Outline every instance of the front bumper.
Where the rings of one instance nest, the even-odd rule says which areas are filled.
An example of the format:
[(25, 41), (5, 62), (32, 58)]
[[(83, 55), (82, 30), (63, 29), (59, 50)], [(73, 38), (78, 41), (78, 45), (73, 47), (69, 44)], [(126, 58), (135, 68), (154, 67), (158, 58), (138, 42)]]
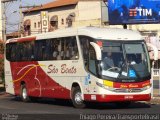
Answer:
[(151, 99), (151, 94), (140, 94), (136, 95), (138, 94), (134, 95), (105, 95), (91, 94), (85, 94), (84, 96), (84, 100), (87, 101), (103, 102), (117, 102), (124, 101), (122, 102), (127, 101), (150, 101)]

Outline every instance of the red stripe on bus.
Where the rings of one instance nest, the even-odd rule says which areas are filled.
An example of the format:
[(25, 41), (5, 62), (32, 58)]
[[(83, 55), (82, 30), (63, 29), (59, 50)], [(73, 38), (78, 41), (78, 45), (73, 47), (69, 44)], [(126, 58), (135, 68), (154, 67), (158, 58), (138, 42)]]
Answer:
[(26, 38), (22, 38), (12, 39), (10, 42), (10, 43), (19, 42), (32, 41), (36, 40), (36, 37), (28, 37)]
[[(13, 83), (15, 87), (14, 88), (15, 95), (20, 95), (21, 89), (21, 82), (24, 81), (26, 85), (28, 91), (28, 95), (30, 96), (39, 97), (58, 98), (63, 99), (70, 99), (70, 90), (56, 82), (53, 77), (47, 75), (44, 71), (40, 66), (37, 66), (37, 68), (32, 69), (28, 72), (27, 73), (24, 77), (16, 82), (10, 81), (13, 82)], [(10, 63), (11, 67), (12, 75), (13, 80), (15, 80), (19, 78), (25, 74), (32, 66), (30, 66), (22, 70), (25, 66), (32, 65), (39, 65), (37, 61), (32, 61), (28, 62), (12, 62)], [(22, 72), (19, 72), (20, 71)]]
[(136, 83), (115, 83), (117, 82), (113, 83), (113, 87), (116, 88), (141, 88), (147, 86), (151, 84), (149, 79), (148, 81), (147, 79), (147, 81)]

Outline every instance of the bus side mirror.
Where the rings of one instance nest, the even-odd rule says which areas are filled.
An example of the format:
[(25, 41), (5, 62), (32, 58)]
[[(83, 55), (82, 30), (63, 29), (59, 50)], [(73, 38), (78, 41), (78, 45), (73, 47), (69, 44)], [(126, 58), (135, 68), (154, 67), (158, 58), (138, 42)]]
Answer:
[(93, 47), (95, 49), (96, 57), (97, 60), (102, 60), (102, 54), (101, 49), (99, 45), (93, 42), (90, 42), (90, 43)]

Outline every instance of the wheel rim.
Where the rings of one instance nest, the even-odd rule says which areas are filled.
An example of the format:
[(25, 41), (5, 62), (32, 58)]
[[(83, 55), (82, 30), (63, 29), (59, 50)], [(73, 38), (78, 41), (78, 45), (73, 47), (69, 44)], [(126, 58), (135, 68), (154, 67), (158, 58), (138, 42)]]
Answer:
[(27, 98), (27, 92), (26, 88), (23, 88), (22, 95), (24, 100), (25, 99)]
[(81, 104), (83, 102), (82, 97), (82, 96), (81, 92), (77, 92), (75, 95), (75, 101), (77, 104)]

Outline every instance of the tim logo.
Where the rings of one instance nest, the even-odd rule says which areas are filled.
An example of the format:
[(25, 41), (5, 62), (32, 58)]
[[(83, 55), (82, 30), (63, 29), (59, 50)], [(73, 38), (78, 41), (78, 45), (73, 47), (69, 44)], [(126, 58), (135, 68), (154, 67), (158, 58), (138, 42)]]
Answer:
[(137, 10), (135, 9), (130, 9), (129, 12), (129, 16), (137, 16)]
[(140, 8), (136, 8), (134, 9), (130, 9), (129, 12), (129, 16), (152, 16), (152, 9), (144, 9)]

